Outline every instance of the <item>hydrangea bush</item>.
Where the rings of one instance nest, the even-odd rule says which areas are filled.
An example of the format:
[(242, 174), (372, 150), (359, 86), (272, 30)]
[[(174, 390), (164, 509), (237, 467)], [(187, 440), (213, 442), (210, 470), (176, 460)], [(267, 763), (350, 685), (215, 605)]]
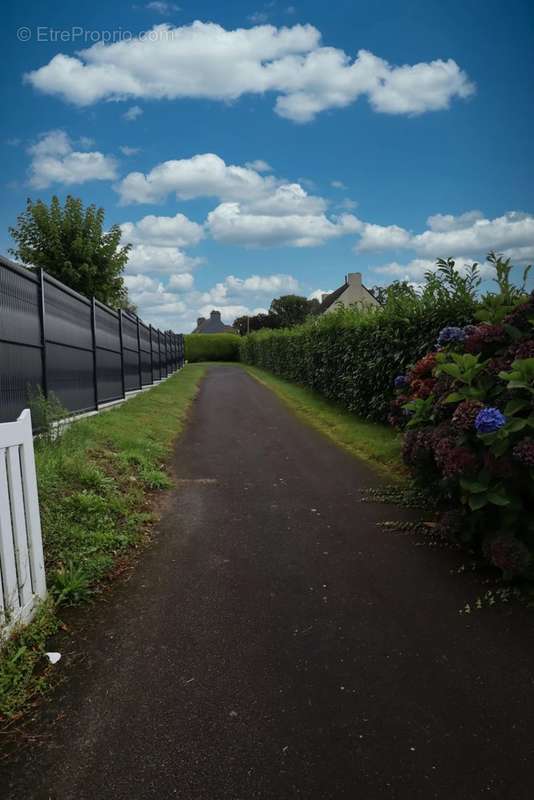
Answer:
[(487, 317), (475, 325), (445, 327), (438, 335), (435, 348), (393, 381), (397, 393), (389, 420), (404, 431), (403, 458), (420, 484), (429, 488), (441, 498), (444, 510), (439, 523), (442, 534), (475, 549), (487, 557), (508, 578), (534, 578), (534, 291), (524, 303), (491, 303), (494, 314), (481, 313)]

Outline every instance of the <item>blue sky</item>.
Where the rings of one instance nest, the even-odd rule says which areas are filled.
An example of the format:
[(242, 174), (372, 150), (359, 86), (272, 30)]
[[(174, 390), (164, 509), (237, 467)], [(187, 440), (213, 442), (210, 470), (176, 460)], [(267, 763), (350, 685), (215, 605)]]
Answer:
[(218, 307), (229, 323), (239, 314), (267, 308), (273, 296), (293, 290), (306, 295), (336, 288), (347, 272), (361, 271), (368, 286), (406, 277), (417, 282), (438, 256), (453, 256), (464, 262), (483, 259), (490, 248), (505, 252), (520, 266), (534, 259), (533, 64), (534, 10), (530, 2), (377, 0), (373, 3), (205, 2), (94, 2), (88, 7), (70, 2), (29, 3), (23, 0), (9, 9), (3, 31), (3, 182), (0, 235), (3, 253), (10, 245), (8, 230), (29, 197), (47, 199), (72, 193), (105, 208), (107, 222), (123, 224), (124, 240), (134, 243), (126, 281), (143, 318), (160, 326), (189, 331), (198, 315)]

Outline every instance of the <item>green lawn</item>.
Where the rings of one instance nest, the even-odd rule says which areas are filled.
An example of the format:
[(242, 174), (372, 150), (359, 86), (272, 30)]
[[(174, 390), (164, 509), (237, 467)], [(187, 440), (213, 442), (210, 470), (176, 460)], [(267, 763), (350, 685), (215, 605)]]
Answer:
[(324, 434), (354, 455), (367, 461), (392, 481), (403, 482), (406, 474), (400, 458), (400, 441), (399, 434), (388, 426), (364, 420), (318, 394), (308, 389), (280, 378), (262, 369), (241, 364), (241, 366), (254, 378), (277, 394), (280, 398), (298, 417)]
[(50, 599), (32, 624), (16, 632), (0, 651), (0, 719), (13, 719), (34, 695), (44, 690), (47, 684), (47, 671), (43, 656), (46, 639), (58, 626), (58, 606), (76, 604), (90, 599), (105, 579), (112, 577), (134, 550), (146, 540), (146, 533), (154, 518), (150, 501), (150, 492), (172, 485), (165, 467), (175, 439), (184, 428), (187, 412), (206, 369), (206, 365), (187, 365), (183, 370), (158, 386), (138, 395), (119, 407), (73, 424), (54, 442), (40, 441), (36, 446), (36, 459), (47, 578)]

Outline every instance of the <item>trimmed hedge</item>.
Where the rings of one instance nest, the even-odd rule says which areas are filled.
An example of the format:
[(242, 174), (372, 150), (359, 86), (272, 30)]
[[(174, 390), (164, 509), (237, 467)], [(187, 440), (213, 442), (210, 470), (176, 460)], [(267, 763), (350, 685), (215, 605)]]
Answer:
[(470, 296), (444, 296), (427, 301), (400, 303), (392, 308), (384, 308), (374, 312), (364, 312), (350, 309), (333, 312), (291, 329), (277, 330), (262, 330), (241, 338), (240, 357), (243, 362), (260, 367), (319, 392), (365, 418), (377, 421), (386, 421), (394, 395), (392, 386), (395, 377), (431, 349), (440, 330), (447, 325), (466, 325), (474, 320), (475, 302)]
[(240, 336), (230, 333), (222, 333), (220, 334), (189, 334), (185, 336), (185, 357), (188, 362), (219, 361), (235, 361), (239, 360), (239, 348)]

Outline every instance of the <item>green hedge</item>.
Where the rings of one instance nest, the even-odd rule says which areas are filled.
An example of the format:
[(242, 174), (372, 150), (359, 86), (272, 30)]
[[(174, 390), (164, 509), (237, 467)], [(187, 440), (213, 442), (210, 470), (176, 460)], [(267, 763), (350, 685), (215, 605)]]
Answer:
[(338, 402), (364, 418), (379, 421), (386, 421), (393, 397), (393, 382), (395, 377), (432, 348), (441, 329), (448, 325), (465, 325), (473, 320), (475, 304), (471, 297), (442, 297), (424, 301), (400, 303), (393, 307), (367, 313), (356, 310), (340, 310), (323, 316), (295, 328), (280, 330), (263, 330), (241, 338), (240, 357), (243, 362), (263, 368), (283, 377), (309, 387)]
[(231, 333), (222, 333), (220, 334), (189, 334), (185, 336), (185, 357), (188, 362), (221, 361), (235, 361), (239, 360), (239, 347), (240, 337)]

